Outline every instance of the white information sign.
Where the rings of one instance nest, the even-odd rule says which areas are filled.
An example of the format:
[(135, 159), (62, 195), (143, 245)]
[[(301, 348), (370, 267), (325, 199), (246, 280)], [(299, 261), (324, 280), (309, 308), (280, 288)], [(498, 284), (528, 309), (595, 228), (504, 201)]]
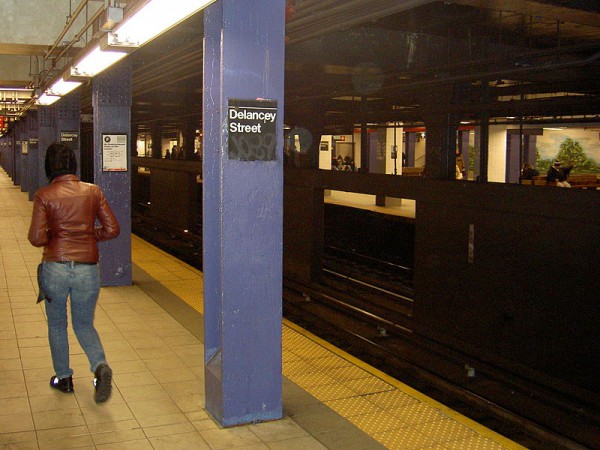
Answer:
[(122, 172), (128, 170), (127, 163), (127, 134), (102, 134), (102, 154), (103, 158), (102, 165), (104, 172)]

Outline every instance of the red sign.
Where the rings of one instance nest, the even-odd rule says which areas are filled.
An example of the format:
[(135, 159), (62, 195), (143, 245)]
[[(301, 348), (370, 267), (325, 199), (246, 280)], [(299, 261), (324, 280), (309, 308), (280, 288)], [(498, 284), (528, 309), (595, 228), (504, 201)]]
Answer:
[(5, 126), (5, 118), (4, 116), (0, 116), (0, 129), (4, 128)]

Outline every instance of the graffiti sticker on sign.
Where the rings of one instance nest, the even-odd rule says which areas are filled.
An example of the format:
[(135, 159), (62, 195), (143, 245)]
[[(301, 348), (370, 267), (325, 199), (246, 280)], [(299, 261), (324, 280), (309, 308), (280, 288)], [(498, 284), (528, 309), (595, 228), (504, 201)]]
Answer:
[(261, 161), (276, 160), (277, 126), (277, 102), (269, 100), (251, 100), (228, 99), (228, 158), (246, 161)]

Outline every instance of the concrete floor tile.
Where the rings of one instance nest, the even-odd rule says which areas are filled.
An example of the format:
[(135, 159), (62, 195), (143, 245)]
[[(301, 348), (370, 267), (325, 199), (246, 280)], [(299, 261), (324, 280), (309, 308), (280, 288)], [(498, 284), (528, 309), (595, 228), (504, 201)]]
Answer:
[(38, 441), (40, 445), (40, 449), (46, 449), (59, 450), (62, 448), (74, 448), (93, 447), (93, 442), (86, 426), (75, 426), (73, 427), (63, 427), (37, 431)]
[(9, 339), (16, 339), (17, 335), (14, 329), (15, 328), (8, 330), (0, 330), (0, 340)]
[(46, 337), (28, 338), (24, 339), (24, 338), (19, 339), (18, 343), (20, 348), (29, 347), (47, 347), (48, 345), (48, 340), (47, 335)]
[(335, 448), (347, 450), (384, 450), (387, 448), (376, 441), (363, 431), (355, 428), (356, 429), (346, 429), (339, 431), (335, 431), (324, 433), (320, 433), (315, 436), (319, 441), (328, 448), (333, 449)]
[(5, 416), (4, 415), (0, 421), (0, 434), (11, 433), (17, 433), (34, 430), (34, 425), (33, 418), (31, 413), (26, 413), (22, 414), (14, 414)]
[(168, 425), (175, 425), (190, 422), (190, 420), (185, 414), (181, 413), (173, 413), (164, 415), (141, 418), (136, 419), (142, 428), (161, 426)]
[(58, 395), (54, 392), (48, 392), (48, 395), (30, 396), (29, 401), (32, 412), (57, 411), (62, 411), (68, 409), (78, 409), (79, 407), (75, 395), (65, 395), (67, 394)]
[(123, 371), (124, 364), (116, 365), (112, 365), (114, 372), (119, 372), (118, 378), (116, 382), (120, 389), (127, 387), (153, 385), (159, 385), (158, 379), (141, 364), (140, 368), (146, 369), (143, 371), (139, 371), (128, 373)]
[(180, 396), (172, 397), (172, 399), (181, 411), (188, 413), (198, 411), (203, 411), (205, 404), (205, 398), (203, 393), (202, 395)]
[(0, 422), (3, 417), (7, 415), (30, 414), (31, 412), (29, 400), (25, 395), (20, 397), (15, 397), (2, 400), (2, 405), (0, 409)]
[(137, 419), (164, 415), (173, 414), (181, 412), (177, 406), (172, 400), (166, 398), (165, 399), (161, 399), (138, 401), (130, 402), (127, 404)]
[(85, 423), (82, 412), (78, 409), (67, 409), (58, 414), (54, 411), (39, 411), (33, 412), (33, 418), (36, 430), (42, 430), (53, 429), (63, 427), (73, 427), (85, 425)]
[(25, 382), (19, 382), (11, 385), (9, 389), (0, 389), (0, 400), (11, 398), (20, 397), (28, 395), (28, 393)]
[(196, 431), (194, 427), (191, 423), (187, 422), (182, 423), (148, 427), (143, 428), (144, 432), (148, 438), (153, 438), (153, 437), (173, 435), (189, 433)]
[(88, 423), (87, 426), (91, 434), (103, 433), (115, 431), (132, 430), (141, 428), (140, 424), (134, 419), (128, 419), (130, 420), (115, 421), (111, 422), (93, 423)]
[(270, 450), (295, 450), (293, 449), (302, 450), (326, 450), (327, 448), (312, 436), (305, 436), (299, 437), (276, 442), (269, 443), (268, 446)]
[(15, 384), (24, 383), (24, 378), (22, 370), (10, 370), (6, 371), (0, 371), (0, 387), (5, 387), (9, 386), (11, 387)]
[(105, 403), (107, 404), (98, 405), (94, 407), (87, 408), (82, 407), (81, 411), (86, 423), (90, 425), (96, 424), (125, 421), (135, 419), (134, 415), (126, 404), (115, 404)]
[(212, 450), (212, 448), (201, 436), (198, 432), (194, 432), (190, 433), (149, 438), (154, 450), (188, 450), (192, 449), (197, 450)]
[(20, 349), (20, 358), (46, 358), (50, 359), (51, 355), (49, 345), (45, 347), (29, 347)]
[(260, 438), (247, 427), (240, 426), (240, 427), (209, 429), (200, 431), (201, 436), (208, 442), (212, 449), (225, 449), (239, 447), (243, 447), (254, 444), (260, 444), (261, 442)]
[(135, 374), (140, 374), (148, 371), (148, 369), (144, 363), (140, 359), (135, 360), (131, 360), (117, 361), (111, 358), (110, 365), (114, 372), (119, 374), (119, 378), (130, 375), (135, 377)]
[(252, 425), (248, 427), (264, 442), (274, 442), (308, 435), (306, 431), (290, 418), (282, 418), (284, 419)]
[(9, 449), (14, 448), (20, 448), (21, 443), (27, 445), (32, 442), (36, 442), (36, 432), (32, 430), (30, 431), (18, 432), (14, 432), (0, 433), (0, 448), (5, 448)]
[(104, 444), (99, 444), (95, 446), (96, 450), (124, 450), (125, 447), (128, 450), (154, 450), (152, 445), (148, 439), (141, 439), (137, 440), (133, 440), (125, 442), (121, 442)]
[(116, 430), (90, 434), (95, 445), (119, 443), (125, 448), (129, 448), (127, 444), (130, 441), (142, 440), (146, 438), (145, 434), (141, 428), (136, 429)]
[(169, 394), (157, 382), (154, 384), (149, 384), (137, 386), (128, 386), (120, 387), (119, 389), (126, 402), (141, 401), (159, 399), (166, 399), (170, 398)]

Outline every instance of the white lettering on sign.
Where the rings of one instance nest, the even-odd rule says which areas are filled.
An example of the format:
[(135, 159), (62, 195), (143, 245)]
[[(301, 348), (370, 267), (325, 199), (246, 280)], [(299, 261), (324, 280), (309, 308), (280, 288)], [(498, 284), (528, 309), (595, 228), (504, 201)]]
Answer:
[(271, 122), (269, 123), (274, 123), (276, 118), (276, 112), (258, 111), (250, 111), (246, 109), (240, 109), (238, 110), (233, 108), (229, 110), (229, 119), (248, 120), (261, 121), (264, 123)]
[[(277, 113), (263, 110), (254, 110), (242, 108), (237, 109), (231, 108), (229, 110), (229, 117), (230, 121), (229, 126), (229, 131), (232, 133), (257, 133), (259, 134), (263, 132), (262, 123), (275, 123)], [(253, 124), (243, 124), (237, 121), (246, 121), (260, 122)]]
[(262, 132), (261, 127), (262, 124), (250, 125), (246, 125), (235, 122), (231, 122), (230, 125), (230, 132), (235, 133), (260, 133)]
[(277, 140), (277, 105), (276, 101), (258, 100), (228, 99), (227, 121), (228, 139), (227, 150), (229, 159), (235, 159), (245, 161), (265, 161), (276, 160), (277, 156), (276, 148)]

